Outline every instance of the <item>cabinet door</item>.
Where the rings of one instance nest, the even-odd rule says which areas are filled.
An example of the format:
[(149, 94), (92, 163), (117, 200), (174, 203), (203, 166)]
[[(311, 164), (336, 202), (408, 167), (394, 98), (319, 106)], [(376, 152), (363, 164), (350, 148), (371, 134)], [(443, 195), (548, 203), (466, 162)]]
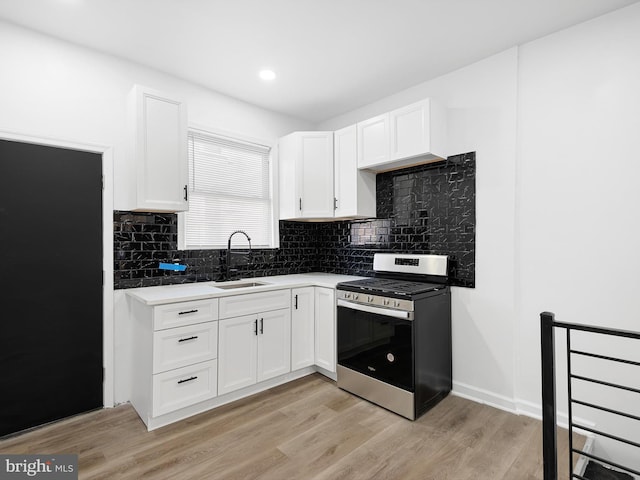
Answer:
[(298, 182), (301, 186), (301, 202), (299, 206), (301, 210), (301, 218), (325, 218), (334, 216), (334, 183), (333, 160), (333, 132), (302, 132), (300, 137), (301, 159), (301, 166), (299, 173)]
[(335, 299), (335, 293), (334, 289), (321, 287), (315, 287), (314, 309), (315, 313), (315, 364), (331, 372), (336, 372), (336, 348), (335, 315), (336, 310)]
[(335, 217), (362, 217), (367, 218), (376, 216), (376, 186), (375, 173), (363, 170), (358, 170), (357, 159), (357, 129), (356, 124), (334, 132), (334, 187), (336, 199)]
[(358, 171), (357, 166), (357, 127), (354, 125), (334, 132), (334, 188), (336, 200), (336, 204), (335, 217), (342, 217), (355, 215), (357, 208), (357, 175)]
[(357, 162), (360, 169), (387, 163), (389, 160), (389, 114), (384, 114), (357, 124), (358, 155)]
[(290, 372), (291, 368), (291, 362), (290, 351), (291, 339), (290, 335), (291, 313), (290, 308), (278, 310), (260, 314), (258, 320), (258, 338), (257, 381), (263, 381)]
[(412, 104), (390, 112), (390, 142), (391, 146), (390, 155), (391, 160), (403, 159), (420, 155), (429, 151), (430, 141), (430, 123), (429, 110), (430, 102), (428, 99), (423, 101)]
[(133, 94), (136, 100), (136, 119), (135, 152), (137, 167), (137, 187), (136, 210), (167, 211), (184, 211), (188, 209), (187, 195), (188, 173), (187, 124), (186, 104), (169, 96), (147, 88), (136, 86)]
[(314, 364), (315, 359), (314, 304), (314, 287), (305, 287), (292, 290), (291, 327), (291, 369), (295, 370), (309, 366)]
[(218, 394), (224, 394), (256, 383), (257, 375), (257, 352), (256, 315), (249, 315), (240, 317), (232, 318), (219, 321), (218, 378)]
[(301, 186), (298, 181), (298, 174), (297, 174), (299, 159), (299, 139), (297, 133), (293, 133), (279, 139), (278, 146), (279, 203), (280, 219), (289, 219), (301, 217), (301, 211), (300, 204), (302, 196)]
[(424, 157), (428, 159), (435, 159), (446, 158), (446, 126), (447, 122), (446, 109), (434, 99), (425, 99), (425, 100), (397, 109), (389, 113), (390, 119), (390, 161), (408, 159), (415, 157)]

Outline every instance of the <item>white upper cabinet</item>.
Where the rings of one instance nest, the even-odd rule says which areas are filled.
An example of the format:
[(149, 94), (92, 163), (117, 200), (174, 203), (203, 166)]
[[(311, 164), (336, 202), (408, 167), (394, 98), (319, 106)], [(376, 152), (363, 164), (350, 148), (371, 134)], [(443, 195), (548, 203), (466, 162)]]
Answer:
[(357, 126), (353, 125), (334, 132), (334, 164), (335, 176), (334, 180), (335, 202), (335, 218), (350, 218), (361, 217), (368, 218), (376, 216), (376, 184), (375, 173), (363, 170), (358, 170), (357, 159), (358, 142), (357, 137)]
[(390, 161), (425, 156), (429, 159), (446, 158), (445, 148), (446, 136), (446, 112), (438, 103), (431, 99), (428, 99), (400, 108), (390, 112)]
[(360, 169), (368, 168), (388, 163), (390, 154), (389, 149), (389, 114), (385, 114), (357, 123), (357, 129), (358, 147), (357, 164)]
[(133, 153), (136, 166), (136, 197), (134, 210), (175, 212), (188, 210), (188, 173), (187, 116), (185, 103), (161, 92), (136, 85), (130, 95), (129, 104), (133, 141)]
[(280, 219), (299, 219), (332, 218), (334, 213), (333, 136), (333, 132), (295, 132), (280, 139), (279, 144), (279, 169)]
[(392, 111), (386, 114), (358, 123), (358, 168), (376, 171), (387, 171), (412, 165), (431, 162), (446, 158), (446, 126), (447, 122), (446, 111), (435, 99), (426, 99)]

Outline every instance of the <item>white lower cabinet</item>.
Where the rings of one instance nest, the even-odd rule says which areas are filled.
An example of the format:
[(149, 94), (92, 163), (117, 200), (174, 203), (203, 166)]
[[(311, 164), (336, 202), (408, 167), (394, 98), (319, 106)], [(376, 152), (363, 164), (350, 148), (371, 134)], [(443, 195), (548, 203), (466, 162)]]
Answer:
[(152, 415), (156, 417), (216, 396), (217, 360), (213, 360), (161, 373), (153, 376), (153, 390)]
[(292, 371), (313, 365), (315, 361), (315, 331), (314, 297), (315, 287), (303, 287), (292, 289), (291, 330), (291, 367)]
[(219, 363), (218, 390), (219, 394), (225, 394), (289, 372), (291, 368), (290, 357), (290, 327), (291, 315), (290, 308), (226, 319), (219, 321)]
[(321, 287), (315, 287), (314, 298), (315, 334), (315, 365), (316, 365), (330, 372), (336, 373), (336, 313), (335, 290), (331, 288)]
[(289, 372), (291, 368), (290, 343), (291, 327), (291, 291), (287, 289), (223, 297), (220, 300), (218, 387), (219, 394), (225, 394)]
[(219, 350), (220, 356), (218, 384), (221, 395), (257, 383), (257, 336), (256, 332), (257, 318), (256, 314), (223, 320), (219, 322)]
[(136, 301), (132, 302), (134, 351), (133, 356), (134, 365), (131, 403), (149, 428), (156, 418), (216, 397), (217, 393), (218, 315), (218, 299), (200, 300), (155, 306), (148, 306)]
[(258, 337), (257, 368), (257, 381), (259, 382), (285, 374), (291, 371), (290, 349), (291, 341), (290, 334), (291, 312), (288, 308), (286, 309), (269, 312), (260, 315)]
[[(236, 397), (218, 397), (272, 379), (277, 384), (288, 380), (290, 371), (298, 371), (291, 378), (312, 372), (315, 364), (321, 373), (336, 373), (336, 357), (335, 292), (333, 288), (310, 286), (228, 296), (217, 298), (149, 306), (139, 301), (131, 301), (134, 349), (131, 403), (150, 430), (225, 403)], [(261, 391), (258, 385), (245, 394)]]
[(204, 323), (169, 329), (155, 332), (153, 340), (153, 373), (155, 374), (205, 361), (213, 360), (217, 357), (218, 341), (218, 323), (211, 321)]

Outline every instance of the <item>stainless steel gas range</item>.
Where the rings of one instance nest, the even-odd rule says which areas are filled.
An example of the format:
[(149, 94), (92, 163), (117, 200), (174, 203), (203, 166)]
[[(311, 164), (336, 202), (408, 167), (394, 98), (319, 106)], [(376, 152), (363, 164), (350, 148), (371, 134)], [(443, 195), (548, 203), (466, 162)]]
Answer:
[(448, 257), (438, 255), (374, 254), (374, 278), (338, 283), (337, 288), (337, 348), (338, 352), (337, 381), (339, 387), (412, 420), (416, 419), (446, 396), (451, 390), (452, 361), (451, 356), (451, 313), (450, 290), (448, 286)]

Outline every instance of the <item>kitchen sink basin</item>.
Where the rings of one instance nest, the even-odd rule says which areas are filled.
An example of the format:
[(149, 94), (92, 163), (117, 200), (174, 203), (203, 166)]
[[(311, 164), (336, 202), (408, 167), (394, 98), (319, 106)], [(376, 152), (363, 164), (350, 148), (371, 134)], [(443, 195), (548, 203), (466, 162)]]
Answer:
[(234, 283), (224, 284), (216, 284), (212, 285), (213, 287), (225, 290), (232, 289), (243, 288), (254, 287), (268, 285), (270, 283), (250, 281), (245, 282)]

